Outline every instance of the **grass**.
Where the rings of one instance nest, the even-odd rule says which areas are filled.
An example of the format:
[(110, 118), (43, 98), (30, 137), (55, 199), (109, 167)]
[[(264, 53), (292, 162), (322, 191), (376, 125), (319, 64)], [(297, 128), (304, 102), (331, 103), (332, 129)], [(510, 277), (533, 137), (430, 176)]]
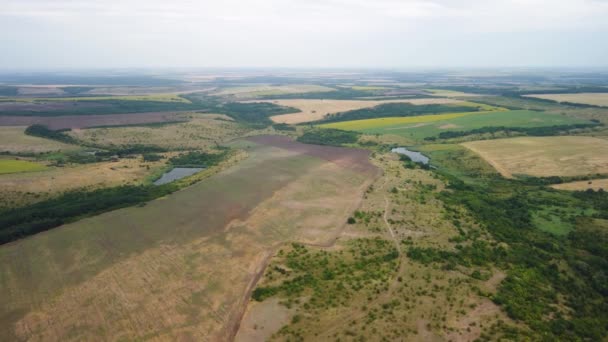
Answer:
[(43, 171), (47, 169), (47, 167), (43, 165), (34, 162), (23, 160), (0, 159), (0, 174), (6, 174), (19, 173), (30, 172)]
[(512, 177), (517, 175), (546, 176), (573, 176), (608, 172), (608, 141), (596, 138), (579, 136), (557, 136), (555, 137), (525, 137), (469, 142), (462, 144), (475, 152), (491, 164), (505, 177)]
[(584, 123), (589, 123), (589, 121), (561, 115), (532, 111), (518, 110), (514, 111), (491, 111), (443, 114), (401, 118), (385, 118), (342, 122), (323, 125), (320, 127), (335, 128), (346, 130), (355, 130), (369, 134), (388, 134), (399, 135), (416, 140), (421, 140), (427, 137), (437, 137), (441, 132), (452, 131), (465, 131), (477, 128), (497, 126), (514, 127), (537, 127)]
[(67, 151), (79, 149), (80, 147), (51, 140), (31, 136), (24, 134), (26, 127), (22, 126), (8, 126), (4, 127), (0, 127), (0, 152), (21, 153), (43, 153), (57, 151)]

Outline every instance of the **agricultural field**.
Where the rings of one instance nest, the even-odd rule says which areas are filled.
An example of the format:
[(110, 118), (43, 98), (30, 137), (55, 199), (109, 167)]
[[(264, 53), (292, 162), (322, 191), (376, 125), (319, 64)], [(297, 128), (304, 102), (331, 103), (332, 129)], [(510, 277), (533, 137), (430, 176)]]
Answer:
[[(46, 170), (46, 166), (42, 164), (26, 160), (17, 159), (11, 158), (0, 158), (0, 175), (20, 173), (36, 172)], [(2, 189), (4, 190), (4, 186)]]
[(34, 103), (39, 102), (65, 102), (88, 101), (118, 100), (125, 101), (146, 101), (169, 102), (191, 103), (188, 99), (181, 97), (176, 94), (150, 94), (148, 95), (121, 95), (103, 96), (99, 95), (91, 96), (67, 97), (26, 97), (2, 98), (2, 101), (4, 101)]
[(71, 151), (79, 149), (80, 147), (51, 140), (30, 136), (24, 133), (26, 127), (22, 126), (6, 127), (0, 126), (0, 152), (19, 153), (39, 153), (65, 151)]
[(558, 102), (565, 102), (572, 103), (585, 104), (597, 106), (608, 106), (608, 92), (606, 93), (585, 93), (563, 94), (544, 94), (524, 95), (527, 97), (536, 98), (555, 101)]
[(368, 134), (383, 134), (400, 135), (415, 140), (421, 140), (428, 137), (437, 137), (440, 133), (450, 131), (467, 131), (487, 127), (539, 127), (590, 123), (589, 121), (565, 116), (533, 111), (519, 111), (495, 111), (455, 113), (409, 117), (368, 119), (324, 124), (319, 126), (326, 128), (330, 128), (359, 131)]
[(333, 91), (336, 89), (319, 85), (305, 84), (291, 84), (289, 85), (285, 85), (277, 86), (273, 85), (245, 86), (232, 87), (221, 89), (212, 93), (212, 95), (221, 96), (229, 96), (237, 99), (254, 98), (268, 96), (288, 94), (294, 94), (314, 92), (328, 92)]
[(137, 125), (183, 121), (187, 121), (187, 114), (192, 112), (169, 111), (171, 112), (154, 112), (140, 113), (118, 114), (90, 115), (40, 116), (4, 116), (0, 115), (0, 126), (27, 126), (35, 124), (39, 124), (44, 125), (54, 130), (63, 129), (72, 129), (92, 127), (109, 126)]
[(499, 171), (504, 177), (511, 178), (517, 175), (528, 175), (540, 177), (545, 176), (571, 176), (604, 173), (608, 173), (608, 154), (604, 153), (608, 150), (608, 141), (592, 137), (572, 136), (558, 136), (556, 137), (523, 137), (504, 139), (479, 141), (463, 143), (464, 146), (477, 153)]
[(270, 117), (274, 122), (279, 123), (296, 124), (315, 121), (323, 119), (328, 114), (339, 113), (358, 109), (374, 107), (386, 103), (410, 103), (415, 105), (432, 104), (460, 104), (465, 102), (458, 100), (447, 99), (441, 98), (431, 98), (427, 99), (391, 100), (333, 100), (329, 99), (323, 100), (312, 99), (276, 100), (270, 102), (280, 105), (299, 109), (301, 112), (297, 113), (278, 115)]
[(572, 182), (552, 185), (552, 188), (560, 190), (579, 191), (584, 191), (590, 189), (597, 191), (601, 189), (608, 192), (608, 179), (595, 179), (593, 180), (589, 180)]
[(70, 130), (69, 135), (86, 144), (107, 146), (134, 145), (154, 145), (173, 150), (194, 149), (204, 149), (222, 142), (228, 140), (242, 136), (247, 130), (241, 127), (228, 116), (216, 114), (183, 114), (178, 118), (189, 121), (167, 124), (163, 124), (144, 126), (112, 127), (80, 129)]
[(0, 251), (0, 283), (6, 295), (0, 296), (1, 340), (29, 339), (90, 340), (136, 339), (229, 340), (235, 335), (253, 286), (276, 247), (290, 240), (323, 245), (334, 240), (378, 170), (367, 161), (368, 151), (297, 144), (283, 138), (259, 138), (237, 142), (234, 146), (246, 150), (250, 157), (237, 165), (183, 190), (141, 206), (118, 210), (82, 220), (2, 247)]

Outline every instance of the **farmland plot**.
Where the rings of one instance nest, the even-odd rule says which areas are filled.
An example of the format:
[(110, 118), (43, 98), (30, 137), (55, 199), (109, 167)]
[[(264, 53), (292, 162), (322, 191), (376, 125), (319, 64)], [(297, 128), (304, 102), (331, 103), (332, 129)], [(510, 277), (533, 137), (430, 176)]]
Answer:
[(367, 151), (303, 145), (281, 138), (259, 137), (237, 143), (250, 154), (249, 158), (234, 167), (181, 191), (143, 206), (123, 209), (86, 219), (7, 245), (0, 247), (0, 323), (4, 328), (0, 340), (116, 340), (120, 339), (211, 340), (228, 339), (235, 334), (252, 287), (275, 247), (289, 241), (323, 243), (333, 240), (377, 171), (367, 160)]

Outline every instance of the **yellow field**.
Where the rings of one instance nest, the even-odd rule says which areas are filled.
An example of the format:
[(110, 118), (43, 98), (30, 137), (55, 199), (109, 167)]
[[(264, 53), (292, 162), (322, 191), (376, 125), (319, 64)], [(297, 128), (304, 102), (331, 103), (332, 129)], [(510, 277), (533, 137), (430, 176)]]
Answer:
[(586, 93), (564, 94), (544, 94), (524, 95), (524, 96), (533, 98), (537, 98), (556, 101), (559, 102), (567, 102), (585, 104), (600, 106), (608, 106), (608, 87), (607, 89), (607, 93)]
[(583, 191), (588, 189), (592, 189), (596, 191), (600, 189), (608, 190), (608, 179), (596, 179), (598, 180), (581, 181), (552, 185), (552, 188), (562, 190), (579, 191)]
[(270, 85), (250, 86), (234, 87), (222, 89), (212, 94), (214, 95), (225, 96), (232, 96), (238, 98), (255, 98), (261, 96), (268, 96), (284, 94), (304, 93), (311, 92), (327, 92), (335, 90), (335, 89), (323, 86), (315, 85), (308, 85), (304, 84), (297, 85), (286, 85), (276, 86)]
[(279, 123), (295, 124), (320, 120), (324, 118), (327, 114), (330, 114), (372, 107), (387, 103), (410, 103), (415, 105), (434, 104), (460, 104), (465, 102), (459, 100), (434, 98), (424, 99), (397, 100), (389, 100), (379, 101), (371, 100), (367, 101), (363, 100), (331, 100), (309, 99), (278, 100), (268, 101), (279, 105), (293, 107), (298, 109), (302, 112), (272, 116), (271, 118), (274, 122)]
[(355, 130), (370, 129), (401, 124), (420, 123), (431, 122), (451, 119), (471, 115), (481, 115), (489, 112), (474, 112), (452, 113), (432, 115), (405, 117), (394, 117), (370, 119), (358, 120), (332, 123), (320, 125), (323, 128), (330, 128), (346, 130)]
[[(0, 159), (0, 175), (7, 174), (22, 173), (27, 172), (42, 171), (46, 169), (46, 166), (33, 162), (25, 160), (7, 159)], [(5, 190), (4, 188), (1, 189)]]
[(592, 137), (576, 136), (560, 136), (556, 137), (523, 137), (506, 139), (488, 140), (463, 143), (462, 145), (477, 153), (492, 165), (505, 177), (509, 178), (519, 174), (535, 176), (570, 176), (601, 173), (608, 173), (608, 141)]
[(79, 149), (77, 146), (62, 143), (55, 141), (27, 135), (24, 133), (26, 126), (7, 126), (5, 127), (0, 127), (0, 152), (23, 153), (38, 153), (54, 151), (62, 151)]

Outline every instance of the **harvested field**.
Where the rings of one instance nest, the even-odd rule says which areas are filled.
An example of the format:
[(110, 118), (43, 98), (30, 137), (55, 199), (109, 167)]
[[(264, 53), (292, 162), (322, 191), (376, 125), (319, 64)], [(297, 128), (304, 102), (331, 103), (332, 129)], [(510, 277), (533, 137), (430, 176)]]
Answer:
[(327, 92), (336, 90), (332, 88), (318, 85), (310, 85), (302, 84), (298, 85), (292, 84), (294, 85), (267, 85), (251, 86), (233, 87), (221, 89), (212, 95), (225, 96), (231, 96), (237, 98), (255, 98), (263, 96), (267, 96), (287, 94), (293, 94), (313, 92)]
[(527, 97), (544, 99), (559, 102), (566, 102), (584, 104), (599, 106), (608, 106), (608, 92), (606, 93), (584, 93), (562, 94), (545, 94), (523, 95)]
[(580, 181), (572, 182), (553, 185), (550, 187), (560, 190), (580, 191), (584, 191), (588, 189), (592, 189), (595, 191), (602, 189), (608, 192), (608, 179), (597, 179), (593, 180)]
[(243, 136), (246, 130), (226, 116), (218, 114), (190, 114), (178, 116), (181, 119), (189, 118), (189, 121), (180, 123), (155, 127), (112, 127), (81, 129), (72, 130), (69, 134), (82, 142), (97, 145), (130, 145), (137, 144), (161, 146), (170, 149), (203, 149), (221, 142)]
[[(0, 247), (0, 324), (5, 328), (0, 332), (2, 340), (137, 340), (142, 339), (203, 341), (231, 340), (235, 335), (251, 290), (275, 247), (287, 241), (322, 243), (333, 240), (369, 184), (370, 173), (377, 174), (372, 166), (361, 166), (362, 174), (321, 158), (330, 158), (324, 147), (299, 147), (282, 140), (259, 137), (256, 142), (242, 141), (237, 144), (246, 149), (250, 157), (235, 166), (190, 187), (141, 207), (126, 208), (96, 216)], [(360, 151), (342, 149), (341, 154), (356, 153), (350, 160), (358, 161)]]
[(386, 103), (409, 103), (417, 105), (430, 104), (445, 104), (460, 103), (464, 101), (451, 99), (433, 98), (426, 99), (397, 100), (385, 100), (381, 101), (369, 100), (327, 100), (305, 99), (283, 100), (276, 100), (268, 101), (279, 105), (297, 108), (302, 111), (300, 113), (284, 114), (271, 117), (274, 122), (292, 124), (321, 120), (328, 114), (343, 112), (359, 109), (373, 107)]
[(16, 126), (14, 127), (0, 127), (0, 152), (21, 153), (38, 153), (56, 151), (62, 151), (75, 150), (79, 148), (78, 146), (71, 145), (47, 139), (27, 135), (24, 133), (26, 126)]
[(0, 116), (0, 126), (27, 126), (35, 124), (40, 124), (45, 125), (54, 130), (72, 128), (70, 129), (103, 126), (113, 126), (143, 124), (179, 121), (186, 121), (181, 114), (188, 112), (150, 112), (146, 113), (118, 114), (94, 115), (47, 116)]
[(556, 137), (522, 137), (516, 138), (478, 141), (463, 143), (462, 145), (477, 153), (492, 165), (505, 177), (510, 178), (516, 175), (547, 176), (571, 176), (601, 173), (608, 173), (608, 141), (596, 138), (579, 136), (560, 136)]

